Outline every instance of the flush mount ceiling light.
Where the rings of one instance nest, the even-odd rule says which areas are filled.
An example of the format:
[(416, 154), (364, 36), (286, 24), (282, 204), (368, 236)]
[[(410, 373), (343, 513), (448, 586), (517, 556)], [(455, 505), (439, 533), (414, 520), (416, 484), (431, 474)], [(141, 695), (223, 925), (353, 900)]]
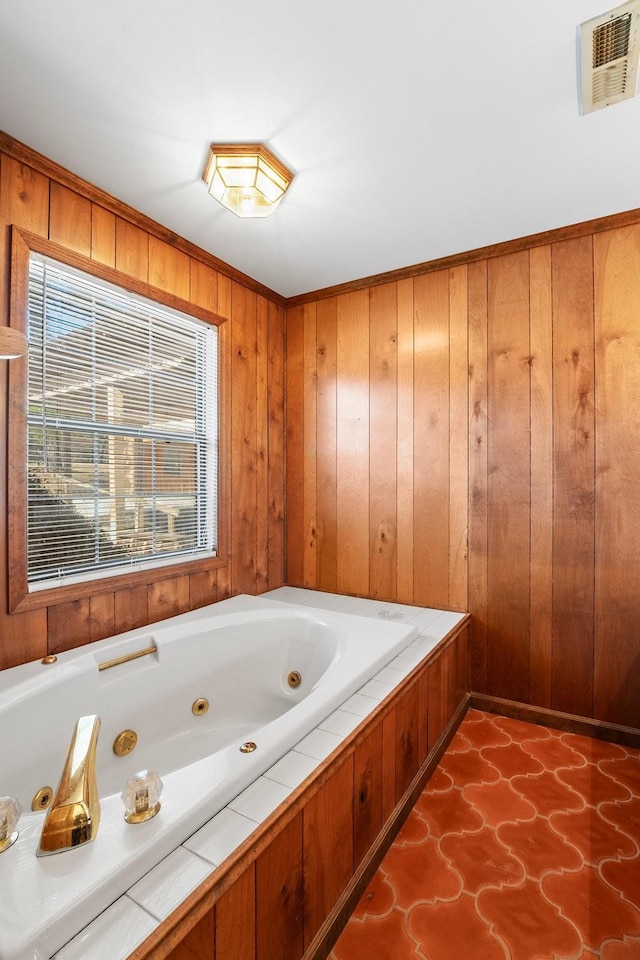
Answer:
[(208, 185), (210, 195), (239, 217), (249, 218), (265, 217), (273, 213), (293, 179), (293, 175), (263, 144), (217, 145), (211, 144), (202, 180)]

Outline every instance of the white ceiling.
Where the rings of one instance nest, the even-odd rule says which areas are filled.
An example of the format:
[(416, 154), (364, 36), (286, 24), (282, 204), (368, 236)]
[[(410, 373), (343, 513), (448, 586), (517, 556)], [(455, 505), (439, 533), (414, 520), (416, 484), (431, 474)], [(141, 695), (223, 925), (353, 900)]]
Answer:
[[(0, 7), (0, 128), (286, 297), (591, 218), (640, 207), (640, 96), (586, 116), (578, 115), (575, 29), (581, 22), (606, 11), (616, 0), (491, 0), (436, 4), (427, 0), (247, 0), (237, 3), (205, 0), (5, 0)], [(278, 212), (265, 220), (241, 220), (215, 203), (200, 179), (209, 142), (265, 141), (297, 175)]]

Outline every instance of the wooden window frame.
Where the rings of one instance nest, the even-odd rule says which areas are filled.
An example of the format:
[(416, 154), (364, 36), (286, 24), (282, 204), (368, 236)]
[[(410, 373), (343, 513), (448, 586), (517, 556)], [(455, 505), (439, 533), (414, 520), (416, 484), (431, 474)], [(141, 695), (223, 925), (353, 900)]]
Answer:
[(228, 564), (229, 494), (229, 411), (224, 409), (230, 366), (228, 325), (224, 318), (204, 308), (28, 232), (12, 227), (11, 243), (10, 327), (26, 334), (28, 327), (28, 273), (30, 252), (36, 252), (185, 314), (218, 327), (218, 520), (216, 556), (167, 564), (141, 571), (121, 573), (29, 592), (27, 573), (27, 431), (26, 427), (27, 397), (27, 358), (23, 357), (10, 361), (8, 375), (9, 392), (7, 433), (8, 451), (7, 502), (8, 510), (8, 612), (16, 613), (129, 588), (157, 581), (219, 568)]

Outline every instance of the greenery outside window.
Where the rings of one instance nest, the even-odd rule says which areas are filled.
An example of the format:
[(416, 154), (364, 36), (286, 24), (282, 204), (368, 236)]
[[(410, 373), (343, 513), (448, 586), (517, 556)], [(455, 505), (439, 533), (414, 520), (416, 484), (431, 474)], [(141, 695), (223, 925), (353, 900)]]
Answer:
[[(28, 249), (24, 290), (29, 350), (25, 380), (26, 408), (22, 423), (27, 495), (24, 544), (25, 585), (12, 593), (14, 609), (24, 593), (34, 595), (43, 590), (137, 572), (188, 561), (215, 558), (218, 552), (218, 326), (116, 283), (38, 250)], [(16, 483), (10, 485), (10, 497), (16, 502)]]

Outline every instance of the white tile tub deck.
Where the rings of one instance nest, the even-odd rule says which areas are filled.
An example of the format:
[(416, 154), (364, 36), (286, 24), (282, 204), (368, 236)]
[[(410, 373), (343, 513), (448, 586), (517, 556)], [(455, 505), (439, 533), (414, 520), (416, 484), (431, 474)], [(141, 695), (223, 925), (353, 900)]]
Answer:
[(125, 960), (138, 945), (265, 820), (370, 713), (463, 618), (465, 614), (357, 598), (286, 586), (263, 594), (271, 599), (378, 619), (408, 623), (416, 627), (419, 635), (402, 652), (260, 777), (64, 946), (50, 960)]

